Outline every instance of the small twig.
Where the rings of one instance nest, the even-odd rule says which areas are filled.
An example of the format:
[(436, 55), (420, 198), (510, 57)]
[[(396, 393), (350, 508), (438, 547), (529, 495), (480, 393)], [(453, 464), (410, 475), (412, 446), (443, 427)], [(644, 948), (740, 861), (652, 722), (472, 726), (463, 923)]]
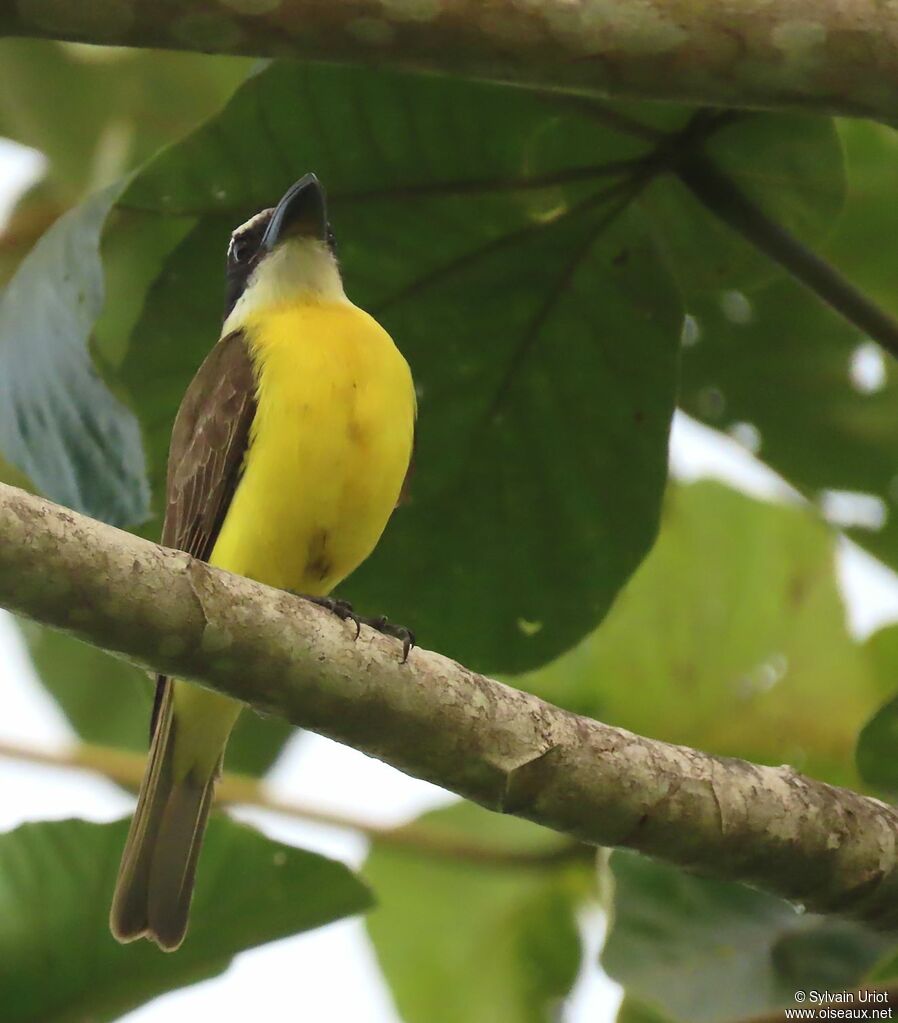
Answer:
[(675, 170), (680, 179), (703, 205), (772, 260), (780, 265), (845, 319), (898, 358), (898, 322), (851, 283), (834, 267), (811, 250), (781, 225), (769, 217), (737, 187), (735, 183), (706, 156), (692, 154), (678, 164)]
[[(427, 826), (413, 823), (395, 827), (387, 827), (363, 818), (281, 799), (272, 793), (265, 784), (252, 776), (229, 772), (222, 775), (216, 789), (216, 801), (220, 804), (238, 804), (329, 827), (358, 832), (379, 844), (432, 856), (495, 866), (539, 867), (595, 856), (595, 849), (580, 843), (560, 840), (550, 849), (521, 850), (460, 839)], [(84, 770), (99, 774), (126, 788), (135, 789), (141, 784), (146, 761), (143, 756), (118, 749), (86, 743), (60, 750), (46, 750), (0, 740), (0, 757), (65, 769)]]

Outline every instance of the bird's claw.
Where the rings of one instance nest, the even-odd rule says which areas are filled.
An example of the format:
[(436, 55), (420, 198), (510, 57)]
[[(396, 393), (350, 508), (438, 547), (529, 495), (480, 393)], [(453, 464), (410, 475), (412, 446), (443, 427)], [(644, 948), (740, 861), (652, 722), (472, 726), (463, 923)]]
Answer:
[(414, 632), (406, 627), (389, 622), (385, 615), (370, 619), (362, 619), (363, 623), (383, 634), (399, 640), (402, 644), (403, 654), (401, 663), (406, 663), (410, 652), (416, 642)]
[(401, 663), (406, 663), (411, 650), (416, 644), (414, 632), (406, 627), (389, 622), (385, 615), (368, 618), (359, 616), (348, 601), (337, 598), (296, 594), (331, 612), (342, 621), (352, 621), (356, 629), (354, 640), (358, 639), (363, 624), (382, 634), (400, 640), (403, 653)]

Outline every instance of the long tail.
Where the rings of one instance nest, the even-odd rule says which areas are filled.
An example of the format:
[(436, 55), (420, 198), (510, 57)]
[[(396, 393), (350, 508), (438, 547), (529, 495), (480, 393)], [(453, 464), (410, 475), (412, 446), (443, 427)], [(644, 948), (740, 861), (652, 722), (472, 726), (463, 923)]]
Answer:
[[(168, 681), (161, 701), (148, 762), (122, 858), (110, 916), (110, 926), (115, 939), (124, 943), (146, 936), (166, 951), (174, 951), (184, 941), (197, 863), (222, 756), (190, 757), (189, 739), (193, 730), (175, 709), (175, 688), (186, 684)], [(184, 734), (179, 742), (179, 724), (185, 725)]]

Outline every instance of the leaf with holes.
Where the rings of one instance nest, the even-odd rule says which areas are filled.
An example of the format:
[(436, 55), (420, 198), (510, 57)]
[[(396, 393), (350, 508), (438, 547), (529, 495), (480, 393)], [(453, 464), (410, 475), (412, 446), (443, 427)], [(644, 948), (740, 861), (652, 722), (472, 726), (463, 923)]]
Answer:
[(698, 341), (684, 350), (681, 402), (685, 410), (708, 424), (749, 442), (751, 449), (805, 494), (871, 552), (898, 567), (898, 522), (888, 513), (896, 493), (898, 431), (894, 410), (898, 395), (898, 383), (874, 347), (866, 344), (856, 330), (795, 283), (783, 280), (749, 296), (731, 292), (693, 306)]
[(266, 942), (302, 932), (369, 908), (370, 894), (348, 869), (323, 857), (274, 842), (252, 829), (221, 817), (212, 817), (204, 844), (187, 940), (176, 955), (165, 955), (145, 941), (123, 946), (116, 943), (108, 929), (109, 906), (128, 821), (101, 825), (76, 820), (26, 825), (0, 837), (0, 999), (5, 1023), (105, 1023), (165, 992), (223, 972), (237, 953)]

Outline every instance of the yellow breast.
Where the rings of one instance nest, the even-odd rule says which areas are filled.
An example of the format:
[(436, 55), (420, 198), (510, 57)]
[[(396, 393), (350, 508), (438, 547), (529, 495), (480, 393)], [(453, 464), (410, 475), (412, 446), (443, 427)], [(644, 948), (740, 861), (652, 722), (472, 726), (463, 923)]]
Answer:
[(243, 473), (210, 560), (215, 565), (274, 586), (320, 595), (327, 594), (372, 552), (396, 504), (411, 457), (416, 401), (409, 367), (388, 334), (370, 316), (348, 302), (284, 305), (257, 312), (243, 325), (258, 375), (258, 405)]

